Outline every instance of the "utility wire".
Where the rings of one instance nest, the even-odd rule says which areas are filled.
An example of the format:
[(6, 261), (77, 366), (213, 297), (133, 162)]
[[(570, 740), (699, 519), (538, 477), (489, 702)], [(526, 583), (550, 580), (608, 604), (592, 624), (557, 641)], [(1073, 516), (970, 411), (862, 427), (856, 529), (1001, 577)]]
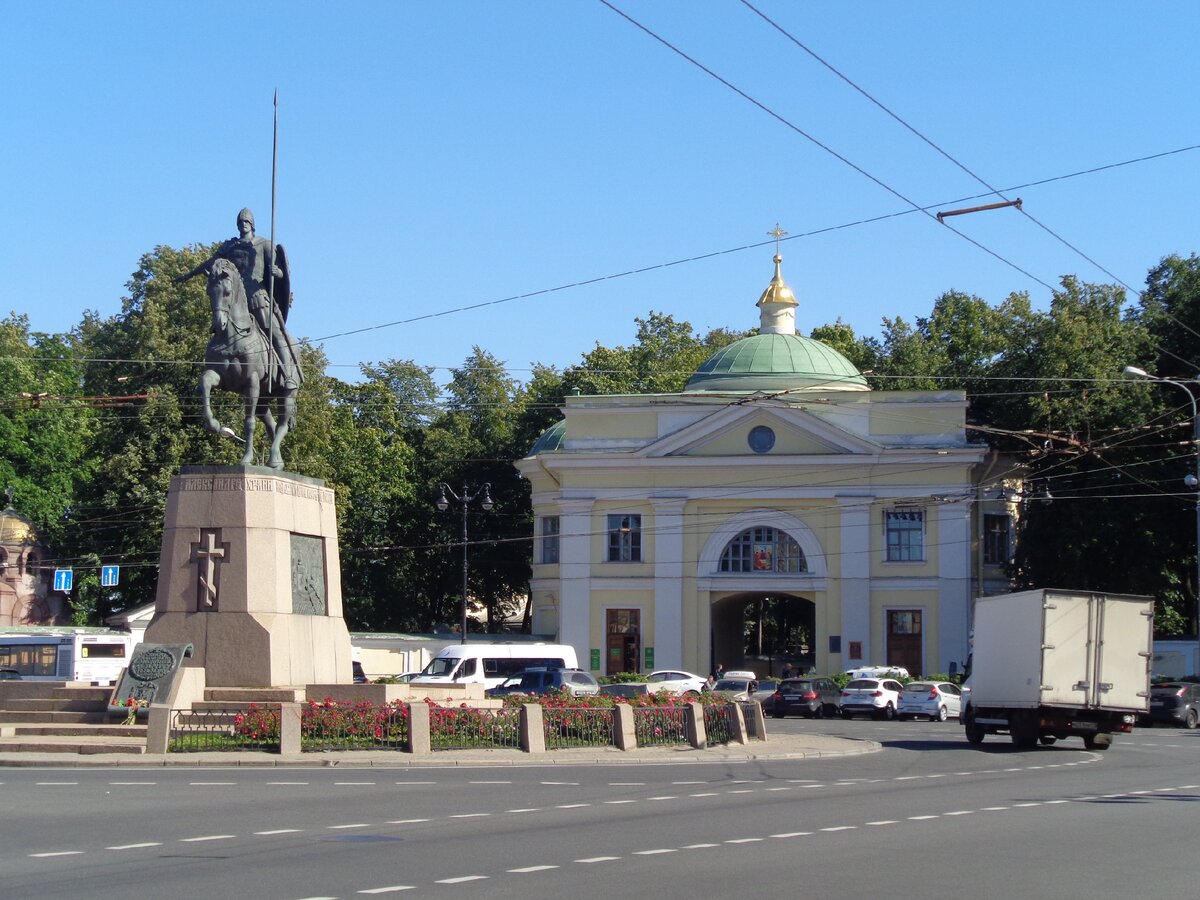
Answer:
[[(1011, 202), (1005, 192), (995, 187), (896, 113), (810, 48), (747, 0), (739, 1), (796, 46), (805, 52), (907, 130), (990, 192), (1007, 202)], [(1015, 206), (1018, 212), (1079, 256), (1135, 295), (1141, 296), (1143, 292), (1133, 287), (1034, 216), (1022, 206)], [(1200, 333), (1168, 313), (1163, 314), (1195, 336), (1200, 338)], [(1190, 362), (1175, 356), (1177, 360), (1186, 363)]]

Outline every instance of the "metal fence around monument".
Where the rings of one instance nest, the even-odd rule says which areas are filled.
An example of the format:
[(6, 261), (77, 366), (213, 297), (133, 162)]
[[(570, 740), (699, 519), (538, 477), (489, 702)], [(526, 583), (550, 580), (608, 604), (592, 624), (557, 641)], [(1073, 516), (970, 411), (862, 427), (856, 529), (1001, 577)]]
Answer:
[(703, 705), (703, 717), (707, 742), (711, 744), (728, 744), (732, 740), (733, 730), (731, 720), (733, 705), (726, 703), (718, 703)]
[(199, 752), (255, 750), (278, 751), (280, 746), (280, 710), (278, 706), (251, 706), (222, 709), (213, 708), (198, 710), (172, 710), (171, 727), (168, 745), (168, 752)]
[(663, 746), (688, 743), (688, 739), (685, 708), (680, 706), (667, 706), (663, 707), (635, 707), (633, 711), (636, 737), (638, 747)]
[(543, 729), (546, 750), (591, 747), (610, 747), (614, 745), (614, 711), (610, 708), (581, 708), (543, 707)]
[(430, 707), (430, 746), (432, 750), (503, 749), (520, 749), (520, 710), (515, 708), (484, 709), (461, 706), (457, 707)]
[(359, 703), (323, 701), (307, 703), (301, 710), (301, 747), (303, 751), (366, 750), (407, 750), (409, 745), (409, 708), (407, 704), (397, 703), (378, 706), (365, 702)]

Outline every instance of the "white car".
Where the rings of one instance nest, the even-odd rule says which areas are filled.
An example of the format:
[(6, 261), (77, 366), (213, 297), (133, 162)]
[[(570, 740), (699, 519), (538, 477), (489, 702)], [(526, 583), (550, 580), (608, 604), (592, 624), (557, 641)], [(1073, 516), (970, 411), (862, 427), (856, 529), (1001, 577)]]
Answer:
[(899, 682), (891, 679), (871, 678), (861, 678), (850, 681), (841, 692), (842, 716), (847, 719), (864, 714), (888, 720), (894, 719), (903, 687)]
[(902, 719), (912, 716), (926, 716), (932, 721), (945, 722), (949, 717), (958, 718), (960, 714), (961, 692), (958, 686), (949, 682), (915, 681), (905, 685), (897, 707), (898, 718)]
[(648, 676), (647, 681), (651, 693), (663, 690), (673, 694), (688, 696), (697, 696), (707, 689), (707, 680), (702, 676), (684, 671), (672, 670), (661, 670), (653, 672)]
[(874, 678), (906, 678), (910, 676), (907, 668), (896, 666), (863, 666), (844, 671), (851, 679)]
[(723, 696), (731, 700), (740, 701), (746, 701), (752, 698), (753, 693), (757, 690), (758, 683), (754, 678), (732, 677), (727, 676), (717, 681), (712, 688), (713, 693)]

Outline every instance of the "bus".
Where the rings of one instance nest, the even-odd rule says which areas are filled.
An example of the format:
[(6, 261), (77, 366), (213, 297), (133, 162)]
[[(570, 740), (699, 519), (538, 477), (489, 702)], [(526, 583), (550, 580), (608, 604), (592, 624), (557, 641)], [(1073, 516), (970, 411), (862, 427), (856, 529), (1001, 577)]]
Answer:
[(41, 633), (0, 634), (0, 669), (14, 670), (25, 681), (72, 681), (111, 686), (116, 684), (127, 664), (133, 648), (133, 635), (116, 632), (112, 633), (49, 631)]

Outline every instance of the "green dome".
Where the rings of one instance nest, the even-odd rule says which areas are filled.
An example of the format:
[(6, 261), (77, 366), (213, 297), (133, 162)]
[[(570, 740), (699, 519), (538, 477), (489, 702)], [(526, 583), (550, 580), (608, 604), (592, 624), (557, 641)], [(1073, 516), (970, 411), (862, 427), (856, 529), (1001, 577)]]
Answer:
[(535, 456), (540, 454), (556, 452), (562, 449), (566, 434), (566, 424), (565, 419), (557, 422), (541, 434), (529, 452), (528, 456)]
[(684, 392), (716, 391), (769, 393), (790, 390), (842, 390), (865, 391), (870, 389), (865, 379), (846, 357), (822, 342), (794, 334), (765, 333), (741, 339), (720, 350), (699, 367), (684, 388)]

